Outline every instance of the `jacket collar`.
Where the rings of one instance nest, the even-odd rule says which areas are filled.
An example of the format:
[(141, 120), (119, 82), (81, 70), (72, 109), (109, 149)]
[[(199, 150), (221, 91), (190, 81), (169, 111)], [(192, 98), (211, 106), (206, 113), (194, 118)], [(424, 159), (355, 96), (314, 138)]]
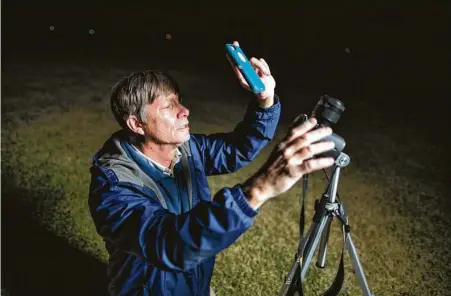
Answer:
[(175, 152), (175, 156), (174, 159), (171, 164), (171, 167), (166, 167), (157, 162), (144, 154), (137, 148), (132, 143), (131, 145), (134, 150), (138, 155), (138, 156), (143, 158), (148, 162), (150, 166), (153, 166), (161, 171), (166, 175), (172, 177), (174, 172), (174, 166), (179, 162), (182, 155), (179, 149), (177, 148)]
[(154, 163), (147, 157), (138, 150), (128, 141), (122, 139), (120, 142), (121, 146), (124, 150), (128, 157), (134, 161), (140, 168), (140, 169), (156, 182), (158, 182), (164, 178), (169, 177), (164, 171), (156, 167)]

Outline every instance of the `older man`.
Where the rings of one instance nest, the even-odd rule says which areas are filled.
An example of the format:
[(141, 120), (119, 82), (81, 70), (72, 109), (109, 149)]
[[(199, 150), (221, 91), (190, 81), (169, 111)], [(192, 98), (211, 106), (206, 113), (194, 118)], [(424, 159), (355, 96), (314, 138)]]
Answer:
[[(333, 143), (319, 141), (333, 132), (328, 128), (314, 129), (315, 119), (291, 128), (288, 134), (272, 153), (262, 168), (248, 179), (232, 187), (224, 187), (212, 196), (207, 181), (207, 176), (231, 173), (250, 163), (268, 142), (273, 138), (280, 115), (280, 100), (274, 93), (275, 81), (266, 62), (262, 59), (251, 58), (251, 62), (265, 85), (265, 91), (255, 96), (249, 103), (243, 118), (233, 131), (207, 135), (190, 133), (189, 120), (189, 111), (180, 101), (178, 84), (168, 75), (162, 72), (148, 71), (132, 74), (115, 85), (111, 98), (112, 111), (122, 129), (114, 133), (94, 156), (91, 171), (92, 176), (89, 195), (89, 206), (97, 231), (103, 238), (110, 256), (107, 273), (110, 284), (108, 288), (110, 295), (211, 295), (210, 285), (216, 254), (231, 245), (250, 227), (264, 202), (290, 189), (304, 174), (330, 166), (334, 160), (326, 158), (312, 158), (317, 154), (333, 148)], [(236, 67), (231, 65), (243, 88), (250, 89)]]

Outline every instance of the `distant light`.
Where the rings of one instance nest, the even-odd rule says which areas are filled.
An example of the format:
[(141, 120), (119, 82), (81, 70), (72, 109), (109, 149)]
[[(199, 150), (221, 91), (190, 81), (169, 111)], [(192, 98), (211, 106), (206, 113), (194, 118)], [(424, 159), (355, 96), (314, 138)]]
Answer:
[(55, 27), (53, 26), (49, 26), (49, 30), (52, 31), (56, 30), (55, 29)]
[(96, 32), (92, 29), (89, 29), (88, 33), (91, 35), (94, 35), (95, 33)]
[(168, 33), (167, 32), (165, 36), (166, 40), (172, 40), (172, 35)]
[(350, 48), (346, 48), (345, 51), (346, 53), (350, 53)]

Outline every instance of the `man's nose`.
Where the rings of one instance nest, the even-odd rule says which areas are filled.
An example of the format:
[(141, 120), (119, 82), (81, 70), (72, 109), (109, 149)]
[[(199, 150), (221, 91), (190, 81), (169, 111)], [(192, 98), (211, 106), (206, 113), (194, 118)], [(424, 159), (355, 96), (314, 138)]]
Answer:
[(188, 117), (190, 113), (189, 109), (182, 105), (181, 104), (181, 109), (179, 113), (179, 117)]

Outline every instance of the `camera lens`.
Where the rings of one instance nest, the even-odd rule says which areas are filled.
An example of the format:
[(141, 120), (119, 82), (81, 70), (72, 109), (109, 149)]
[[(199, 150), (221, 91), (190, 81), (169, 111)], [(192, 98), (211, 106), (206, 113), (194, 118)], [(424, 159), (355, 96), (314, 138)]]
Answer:
[(331, 97), (327, 95), (323, 95), (318, 102), (314, 109), (311, 116), (317, 118), (318, 125), (327, 126), (331, 126), (337, 123), (341, 115), (345, 109), (344, 104), (339, 100), (335, 98)]

